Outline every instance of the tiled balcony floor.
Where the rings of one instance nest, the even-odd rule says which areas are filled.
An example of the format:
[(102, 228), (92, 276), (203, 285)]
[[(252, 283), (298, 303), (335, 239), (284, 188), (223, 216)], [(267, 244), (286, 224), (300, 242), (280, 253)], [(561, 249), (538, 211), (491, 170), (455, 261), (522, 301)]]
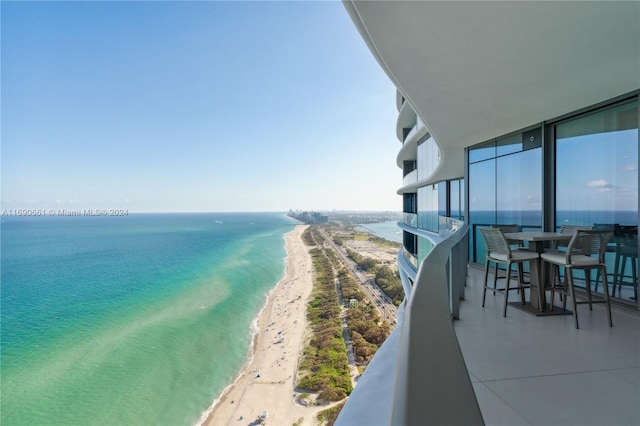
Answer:
[[(460, 320), (454, 322), (455, 329), (485, 422), (490, 425), (640, 425), (640, 317), (638, 313), (612, 307), (613, 327), (608, 327), (604, 305), (598, 303), (590, 312), (587, 304), (577, 306), (581, 329), (575, 330), (573, 317), (569, 315), (537, 317), (509, 306), (506, 319), (502, 317), (503, 295), (487, 293), (486, 308), (481, 307), (483, 272), (470, 266), (467, 280), (466, 299), (460, 305)], [(515, 301), (519, 296), (514, 291), (509, 299)]]

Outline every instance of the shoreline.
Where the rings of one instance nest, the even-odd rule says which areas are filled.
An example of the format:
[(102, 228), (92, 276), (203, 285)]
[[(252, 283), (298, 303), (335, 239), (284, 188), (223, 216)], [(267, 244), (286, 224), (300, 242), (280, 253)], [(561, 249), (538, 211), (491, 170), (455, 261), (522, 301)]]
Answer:
[(269, 412), (268, 423), (316, 425), (315, 415), (326, 407), (311, 406), (305, 407), (296, 400), (295, 384), (298, 364), (307, 334), (306, 305), (312, 290), (312, 264), (309, 252), (310, 248), (304, 245), (301, 236), (308, 225), (296, 225), (293, 230), (285, 234), (285, 243), (286, 255), (284, 276), (267, 295), (267, 299), (264, 306), (252, 323), (253, 338), (247, 358), (235, 380), (227, 386), (197, 422), (196, 425), (214, 426), (231, 424), (244, 425), (254, 423), (260, 414), (265, 411)]

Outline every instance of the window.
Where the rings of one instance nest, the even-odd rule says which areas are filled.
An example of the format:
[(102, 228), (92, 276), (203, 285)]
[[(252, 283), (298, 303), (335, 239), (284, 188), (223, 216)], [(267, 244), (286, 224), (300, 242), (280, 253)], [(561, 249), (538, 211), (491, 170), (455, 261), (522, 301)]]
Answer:
[(424, 229), (433, 232), (437, 233), (439, 228), (438, 207), (438, 184), (434, 185), (428, 185), (418, 189), (418, 228)]
[(556, 228), (563, 224), (588, 225), (595, 223), (618, 223), (624, 225), (637, 225), (638, 217), (638, 101), (617, 106), (555, 125), (556, 155)]
[(450, 181), (450, 188), (449, 217), (460, 220), (464, 220), (464, 180), (462, 179)]
[[(555, 224), (558, 229), (562, 224), (579, 225), (599, 225), (635, 227), (636, 241), (622, 251), (632, 254), (625, 259), (624, 267), (618, 250), (634, 238), (615, 236), (606, 254), (606, 259), (610, 292), (619, 298), (637, 302), (637, 273), (632, 272), (637, 269), (638, 181), (638, 101), (620, 104), (561, 122), (554, 127), (555, 141)], [(594, 273), (592, 277), (592, 290), (602, 293), (601, 279)], [(576, 280), (576, 285), (586, 286), (585, 281)], [(614, 274), (617, 265), (618, 273)]]
[(524, 229), (542, 229), (542, 131), (540, 126), (529, 130), (505, 136), (479, 145), (470, 149), (468, 154), (469, 162), (469, 201), (470, 247), (472, 259), (477, 259), (477, 250), (482, 250), (482, 242), (476, 227), (494, 224), (518, 224)]
[(403, 161), (403, 177), (407, 176), (410, 173), (416, 169), (416, 161), (414, 160), (412, 161)]
[(403, 231), (403, 244), (405, 249), (412, 255), (416, 256), (418, 252), (418, 244), (417, 237), (416, 235), (406, 231)]
[(408, 213), (416, 213), (417, 211), (417, 194), (415, 193), (404, 193), (403, 196), (404, 205), (403, 206), (403, 212)]

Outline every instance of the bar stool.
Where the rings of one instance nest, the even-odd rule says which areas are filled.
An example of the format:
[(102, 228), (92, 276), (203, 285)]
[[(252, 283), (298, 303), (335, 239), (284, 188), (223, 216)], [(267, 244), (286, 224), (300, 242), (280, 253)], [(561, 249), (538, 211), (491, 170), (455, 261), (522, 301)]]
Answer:
[[(548, 288), (546, 289), (550, 290), (550, 310), (553, 310), (554, 295), (557, 288), (561, 290), (565, 287), (561, 280), (560, 271), (560, 266), (556, 264), (552, 264), (552, 278)], [(578, 230), (592, 230), (593, 226), (567, 225), (562, 225), (559, 232), (562, 234), (573, 234)], [(556, 253), (558, 252), (565, 253), (567, 249), (569, 242), (565, 241), (556, 241), (554, 247), (550, 249), (545, 249), (545, 253)], [(596, 282), (596, 288), (597, 286), (597, 280)], [(566, 270), (565, 275), (566, 277)]]
[[(612, 297), (616, 295), (616, 286), (620, 295), (622, 289), (622, 285), (629, 285), (633, 286), (634, 294), (633, 298), (637, 301), (637, 296), (638, 276), (637, 272), (638, 250), (638, 241), (637, 226), (618, 226), (614, 232), (616, 244), (616, 256), (614, 266), (614, 279)], [(627, 265), (628, 262), (631, 268), (630, 283), (624, 281)]]
[[(617, 244), (615, 240), (615, 230), (621, 226), (617, 223), (612, 224), (608, 223), (594, 223), (593, 229), (598, 230), (603, 230), (610, 231), (614, 232), (614, 238), (607, 244), (606, 253), (616, 253), (616, 259), (617, 257)], [(596, 283), (595, 281), (594, 291), (598, 292), (598, 288), (600, 280), (600, 271), (598, 270), (596, 277)], [(614, 273), (609, 273), (609, 275), (614, 283), (615, 279)]]
[[(605, 303), (607, 312), (609, 326), (612, 327), (612, 322), (605, 261), (604, 257), (607, 245), (613, 235), (612, 231), (592, 230), (576, 230), (565, 252), (550, 252), (541, 254), (542, 260), (551, 264), (564, 267), (566, 272), (565, 282), (562, 290), (558, 289), (554, 290), (563, 292), (563, 309), (566, 310), (567, 295), (571, 297), (573, 308), (575, 327), (579, 328), (577, 308), (577, 304), (588, 304), (591, 311), (593, 303)], [(591, 293), (590, 273), (592, 269), (600, 269), (603, 280), (604, 300), (593, 301)], [(578, 269), (584, 270), (588, 300), (577, 301), (575, 295), (573, 270)]]
[[(510, 288), (511, 270), (511, 264), (521, 264), (525, 261), (537, 260), (539, 256), (538, 253), (524, 250), (512, 250), (504, 236), (503, 232), (498, 228), (479, 228), (487, 249), (485, 267), (482, 307), (485, 307), (486, 293), (488, 289), (494, 292), (501, 292), (505, 294), (503, 312), (503, 317), (506, 317), (509, 290), (519, 290), (521, 302), (524, 306), (525, 300), (524, 289), (530, 287), (530, 285), (525, 285), (519, 279), (517, 287)], [(498, 268), (498, 264), (506, 264), (506, 280), (505, 287), (501, 288), (497, 288)], [(488, 287), (488, 275), (491, 261), (495, 264), (493, 284), (492, 288)]]
[[(516, 224), (492, 224), (490, 228), (496, 228), (502, 230), (503, 234), (508, 233), (513, 233), (520, 232), (521, 230), (520, 226)], [(524, 246), (522, 241), (512, 240), (507, 240), (508, 245), (509, 244), (512, 249), (520, 249), (527, 250)], [(524, 280), (524, 275), (523, 270), (522, 263), (518, 263), (517, 266), (518, 279), (524, 284), (531, 284)]]

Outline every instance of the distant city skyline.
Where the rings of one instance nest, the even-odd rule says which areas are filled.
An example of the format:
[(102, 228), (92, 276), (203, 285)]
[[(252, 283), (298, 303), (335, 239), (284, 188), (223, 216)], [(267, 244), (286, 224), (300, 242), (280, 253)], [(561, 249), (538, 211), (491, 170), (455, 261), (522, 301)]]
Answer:
[(395, 161), (399, 143), (395, 137), (395, 89), (367, 48), (340, 2), (2, 2), (2, 209), (127, 209), (131, 212), (168, 212), (329, 210), (401, 211), (401, 199), (395, 192), (402, 183)]

